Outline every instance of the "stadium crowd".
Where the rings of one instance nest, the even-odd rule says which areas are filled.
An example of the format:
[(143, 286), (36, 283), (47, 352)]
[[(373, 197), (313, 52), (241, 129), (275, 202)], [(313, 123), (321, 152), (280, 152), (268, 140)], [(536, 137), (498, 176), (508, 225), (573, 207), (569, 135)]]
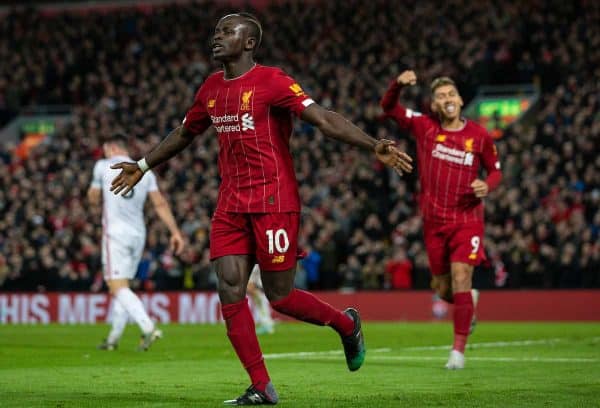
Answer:
[[(414, 143), (382, 118), (378, 102), (387, 85), (403, 68), (414, 68), (420, 83), (403, 94), (404, 103), (424, 112), (429, 104), (428, 83), (438, 75), (454, 76), (467, 102), (481, 84), (536, 83), (542, 92), (539, 104), (531, 118), (508, 129), (497, 143), (505, 177), (503, 185), (486, 200), (486, 247), (490, 263), (482, 268), (475, 283), (483, 287), (600, 287), (600, 80), (600, 7), (596, 2), (449, 0), (395, 2), (375, 0), (342, 2), (289, 2), (254, 11), (264, 24), (265, 36), (257, 57), (261, 63), (279, 65), (295, 77), (315, 100), (346, 115), (376, 137), (396, 138), (407, 151), (414, 151)], [(0, 18), (0, 121), (6, 122), (19, 111), (35, 105), (70, 104), (73, 108), (73, 122), (23, 157), (13, 154), (15, 146), (0, 143), (0, 290), (101, 290), (101, 209), (90, 206), (85, 199), (93, 164), (102, 155), (101, 138), (119, 130), (130, 136), (130, 154), (137, 159), (180, 122), (202, 80), (216, 68), (209, 58), (208, 41), (216, 20), (231, 10), (219, 3), (202, 1), (187, 5), (121, 9), (117, 11), (44, 15), (32, 9), (13, 11)], [(373, 156), (329, 140), (299, 121), (291, 143), (304, 208), (300, 239), (309, 256), (299, 263), (298, 287), (360, 289), (426, 288), (430, 284), (417, 205), (418, 190), (416, 174), (401, 178), (374, 161)], [(217, 193), (216, 140), (199, 140), (176, 159), (156, 170), (161, 188), (167, 195), (190, 246), (179, 259), (167, 251), (168, 235), (152, 212), (148, 211), (148, 243), (138, 273), (137, 285), (146, 290), (215, 288), (208, 257), (208, 233)]]

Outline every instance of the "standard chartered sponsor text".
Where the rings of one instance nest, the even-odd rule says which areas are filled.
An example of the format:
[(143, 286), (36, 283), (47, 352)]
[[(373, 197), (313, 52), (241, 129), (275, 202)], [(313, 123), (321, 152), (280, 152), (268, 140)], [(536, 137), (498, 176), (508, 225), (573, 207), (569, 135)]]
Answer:
[(432, 152), (432, 157), (440, 159), (459, 164), (472, 165), (473, 161), (473, 154), (469, 153), (456, 149), (445, 146), (441, 144), (437, 144)]
[(465, 156), (466, 152), (456, 149), (445, 146), (441, 144), (437, 144), (435, 148), (434, 152), (436, 151), (450, 155), (455, 156), (461, 157), (461, 158)]
[(211, 120), (215, 128), (218, 133), (229, 132), (237, 132), (241, 131), (241, 127), (239, 121), (239, 114), (232, 115), (226, 114), (221, 116), (215, 116), (211, 115)]
[(211, 120), (213, 124), (229, 123), (234, 122), (239, 122), (239, 116), (238, 114), (232, 115), (226, 114), (221, 116), (217, 116), (211, 115)]
[(237, 132), (241, 131), (241, 128), (239, 124), (234, 124), (236, 125), (214, 125), (215, 129), (218, 133), (227, 132)]

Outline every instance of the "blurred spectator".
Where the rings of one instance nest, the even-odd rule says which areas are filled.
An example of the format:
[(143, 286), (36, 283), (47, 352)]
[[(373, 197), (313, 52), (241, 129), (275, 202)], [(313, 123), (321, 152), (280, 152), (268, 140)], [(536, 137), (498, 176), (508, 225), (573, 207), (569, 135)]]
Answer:
[(384, 282), (384, 269), (381, 263), (377, 259), (375, 255), (369, 254), (366, 258), (366, 260), (362, 268), (363, 284), (363, 288), (371, 290), (383, 288)]
[(363, 277), (360, 263), (356, 255), (348, 255), (347, 263), (340, 265), (340, 273), (342, 277), (342, 282), (341, 289), (352, 290), (362, 288), (363, 284)]
[(308, 248), (306, 257), (300, 261), (301, 265), (306, 274), (306, 278), (307, 288), (312, 289), (319, 288), (320, 276), (320, 272), (322, 257), (320, 253), (316, 249)]
[(411, 261), (407, 258), (406, 249), (399, 247), (394, 250), (393, 257), (385, 263), (386, 282), (388, 283), (387, 287), (391, 289), (408, 289), (412, 288), (412, 272), (413, 266)]
[[(505, 174), (503, 185), (486, 200), (487, 240), (494, 267), (504, 266), (502, 279), (491, 278), (488, 286), (525, 287), (600, 287), (600, 104), (599, 3), (582, 0), (545, 2), (440, 0), (424, 2), (409, 0), (400, 7), (393, 1), (309, 2), (295, 0), (254, 11), (266, 26), (277, 26), (278, 35), (266, 38), (256, 57), (262, 64), (279, 63), (295, 76), (310, 95), (324, 106), (339, 111), (377, 137), (397, 138), (404, 149), (415, 149), (412, 141), (379, 120), (378, 100), (392, 75), (409, 66), (420, 73), (420, 83), (403, 94), (405, 104), (423, 111), (429, 104), (428, 82), (442, 74), (454, 77), (468, 102), (481, 84), (534, 82), (542, 91), (540, 103), (531, 120), (511, 127), (497, 143)], [(100, 211), (83, 204), (92, 165), (101, 153), (99, 139), (118, 130), (129, 135), (132, 155), (138, 157), (180, 123), (204, 77), (216, 68), (208, 58), (208, 41), (217, 18), (233, 10), (223, 3), (203, 0), (199, 3), (119, 9), (108, 13), (58, 13), (49, 15), (30, 9), (0, 15), (0, 126), (20, 111), (39, 104), (71, 104), (74, 122), (31, 150), (27, 158), (16, 157), (13, 145), (0, 146), (0, 290), (99, 290)], [(304, 123), (298, 123), (291, 141), (304, 208), (300, 237), (309, 254), (300, 264), (299, 284), (317, 288), (347, 287), (377, 289), (395, 285), (383, 265), (394, 265), (394, 251), (406, 253), (406, 265), (412, 263), (412, 288), (428, 288), (429, 277), (416, 205), (419, 195), (416, 174), (399, 177), (373, 162), (372, 156), (328, 139)], [(148, 211), (148, 249), (138, 278), (144, 290), (184, 289), (214, 289), (214, 278), (207, 258), (208, 234), (219, 181), (216, 169), (217, 140), (199, 140), (167, 165), (155, 170), (190, 243), (189, 251), (178, 259), (165, 253), (169, 237), (152, 211)]]

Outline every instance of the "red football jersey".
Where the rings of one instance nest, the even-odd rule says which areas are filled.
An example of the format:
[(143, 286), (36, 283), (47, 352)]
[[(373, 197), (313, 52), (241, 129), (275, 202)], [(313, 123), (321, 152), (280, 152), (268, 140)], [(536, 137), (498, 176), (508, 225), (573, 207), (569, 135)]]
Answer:
[(484, 215), (482, 200), (474, 195), (471, 183), (479, 177), (479, 168), (484, 167), (488, 174), (500, 171), (500, 164), (495, 146), (492, 139), (484, 128), (469, 120), (465, 120), (463, 128), (456, 130), (443, 129), (437, 117), (418, 113), (404, 107), (397, 103), (400, 87), (393, 82), (381, 102), (387, 115), (393, 117), (400, 127), (409, 130), (416, 140), (418, 165), (421, 188), (419, 203), (425, 222), (458, 223), (483, 222)]
[(292, 113), (298, 116), (314, 101), (307, 96), (295, 80), (288, 76), (279, 68), (257, 65), (241, 76), (233, 79), (225, 79), (222, 70), (208, 77), (197, 93), (192, 107), (187, 113), (183, 123), (188, 130), (196, 134), (201, 133), (213, 124), (217, 132), (219, 143), (218, 163), (221, 180), (217, 209), (229, 212), (253, 213), (300, 212), (300, 202), (297, 182), (289, 146), (289, 140), (293, 130)]

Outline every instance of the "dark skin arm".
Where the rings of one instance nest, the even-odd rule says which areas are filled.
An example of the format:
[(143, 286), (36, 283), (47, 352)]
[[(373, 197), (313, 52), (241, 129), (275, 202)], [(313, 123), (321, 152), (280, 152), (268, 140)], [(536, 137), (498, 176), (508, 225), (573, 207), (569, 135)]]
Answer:
[[(173, 131), (145, 156), (148, 166), (152, 168), (165, 162), (175, 156), (185, 148), (190, 145), (197, 135), (192, 133), (182, 125), (173, 130)], [(121, 173), (112, 181), (111, 191), (115, 194), (120, 194), (125, 195), (137, 184), (144, 174), (136, 163), (121, 162), (110, 167), (114, 169), (122, 169)], [(211, 125), (203, 134), (203, 137), (214, 137), (215, 131)]]
[[(377, 140), (368, 135), (336, 112), (329, 111), (316, 104), (312, 104), (303, 111), (302, 119), (319, 128), (322, 133), (329, 137), (370, 151), (374, 151), (378, 159), (387, 165), (392, 167), (400, 173), (412, 171), (411, 158), (405, 153), (398, 150), (390, 140)], [(173, 157), (190, 144), (197, 135), (192, 134), (182, 125), (174, 130), (157, 146), (145, 157), (147, 164), (151, 168), (163, 163)], [(115, 194), (126, 194), (142, 179), (143, 173), (136, 163), (121, 162), (110, 167), (114, 169), (122, 169), (121, 173), (113, 180), (111, 190)], [(215, 131), (212, 126), (203, 133), (203, 137), (214, 137)]]
[(385, 139), (377, 140), (365, 133), (359, 128), (339, 114), (335, 112), (327, 110), (317, 104), (313, 103), (306, 108), (301, 115), (302, 119), (319, 128), (322, 133), (328, 137), (374, 152), (379, 160), (385, 164), (392, 167), (401, 174), (404, 172), (410, 173), (412, 170), (412, 158), (405, 153), (400, 151), (394, 146), (394, 142)]
[(176, 155), (192, 143), (192, 142), (197, 135), (193, 134), (182, 125), (181, 125), (175, 129), (145, 156), (147, 164), (152, 168), (167, 161)]

